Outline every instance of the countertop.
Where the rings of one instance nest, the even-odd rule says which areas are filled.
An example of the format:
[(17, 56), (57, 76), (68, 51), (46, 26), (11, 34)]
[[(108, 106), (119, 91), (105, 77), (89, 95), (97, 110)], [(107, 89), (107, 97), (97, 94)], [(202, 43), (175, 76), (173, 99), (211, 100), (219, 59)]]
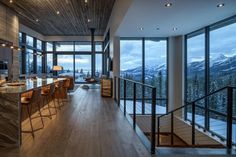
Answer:
[(38, 78), (36, 79), (26, 79), (28, 80), (19, 81), (19, 83), (23, 83), (23, 85), (15, 86), (10, 86), (6, 83), (5, 83), (1, 86), (0, 87), (0, 94), (6, 94), (11, 93), (18, 94), (26, 92), (32, 90), (36, 88), (38, 88), (52, 84), (59, 81), (65, 80), (65, 78), (60, 78), (56, 79), (52, 78), (42, 79)]

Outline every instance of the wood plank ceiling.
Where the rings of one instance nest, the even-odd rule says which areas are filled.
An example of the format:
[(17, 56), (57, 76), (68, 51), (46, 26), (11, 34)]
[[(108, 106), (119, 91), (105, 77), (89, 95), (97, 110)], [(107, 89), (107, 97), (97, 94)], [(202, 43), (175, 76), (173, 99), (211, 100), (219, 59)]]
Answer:
[(13, 0), (12, 4), (9, 0), (2, 0), (2, 2), (14, 10), (19, 14), (20, 22), (21, 23), (44, 35), (50, 36), (54, 35), (73, 36), (77, 35), (82, 36), (90, 35), (90, 28), (95, 28), (95, 35), (103, 35), (105, 31), (115, 0)]

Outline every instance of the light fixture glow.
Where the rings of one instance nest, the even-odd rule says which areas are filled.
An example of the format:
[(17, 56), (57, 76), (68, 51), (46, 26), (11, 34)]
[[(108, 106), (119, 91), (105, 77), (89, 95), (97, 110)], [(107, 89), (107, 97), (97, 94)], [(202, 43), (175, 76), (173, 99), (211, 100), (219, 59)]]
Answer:
[(11, 49), (14, 49), (14, 46), (10, 46)]
[(85, 3), (88, 3), (88, 0), (85, 0)]
[(88, 22), (91, 22), (91, 19), (88, 19)]
[(13, 0), (8, 1), (11, 3), (13, 3)]
[(171, 7), (172, 5), (173, 4), (169, 2), (165, 4), (165, 7)]
[(223, 3), (221, 3), (216, 6), (219, 8), (220, 8), (224, 6), (226, 4)]
[(16, 49), (19, 51), (21, 51), (21, 48)]
[(6, 44), (1, 44), (2, 47), (6, 47)]
[(39, 19), (36, 19), (36, 22), (39, 22)]
[(56, 14), (59, 15), (60, 13), (60, 11), (57, 11)]

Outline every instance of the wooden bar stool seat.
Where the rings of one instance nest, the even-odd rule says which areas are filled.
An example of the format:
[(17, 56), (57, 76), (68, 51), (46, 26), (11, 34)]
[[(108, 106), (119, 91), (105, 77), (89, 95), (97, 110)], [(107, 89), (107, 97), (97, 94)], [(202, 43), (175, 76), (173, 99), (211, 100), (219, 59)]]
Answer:
[[(34, 89), (32, 93), (32, 96), (30, 97), (25, 97), (23, 93), (21, 99), (21, 116), (22, 118), (22, 113), (24, 106), (27, 110), (27, 117), (28, 115), (31, 130), (26, 131), (22, 130), (22, 128), (21, 127), (21, 132), (24, 133), (31, 133), (33, 138), (34, 138), (34, 132), (40, 130), (44, 128), (44, 123), (42, 117), (41, 111), (40, 108), (40, 104), (41, 100), (40, 97), (41, 93), (41, 89)], [(38, 118), (38, 117), (32, 117), (32, 108), (35, 108), (33, 107), (37, 108), (38, 114), (39, 112), (39, 117), (41, 120), (42, 126), (41, 128), (35, 129), (34, 130), (33, 125), (32, 121), (34, 118)]]

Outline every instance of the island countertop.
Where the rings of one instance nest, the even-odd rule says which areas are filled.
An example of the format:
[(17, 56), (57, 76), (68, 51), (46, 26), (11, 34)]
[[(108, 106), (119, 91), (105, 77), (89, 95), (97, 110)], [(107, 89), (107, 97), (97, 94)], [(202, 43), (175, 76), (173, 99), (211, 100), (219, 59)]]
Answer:
[(0, 88), (0, 148), (7, 148), (18, 147), (20, 146), (21, 136), (21, 101), (20, 103), (21, 98), (21, 94), (32, 90), (36, 88), (40, 88), (57, 82), (65, 80), (67, 78), (59, 78), (57, 79), (50, 78), (46, 79), (29, 79), (24, 81), (22, 85), (18, 86), (10, 86), (10, 84), (3, 84)]
[(38, 88), (52, 84), (56, 82), (65, 80), (65, 78), (60, 78), (56, 79), (52, 78), (42, 79), (39, 78), (35, 79), (28, 79), (23, 81), (17, 82), (22, 84), (23, 85), (11, 86), (6, 83), (5, 83), (1, 86), (0, 87), (0, 94), (19, 94), (32, 90), (36, 88)]

